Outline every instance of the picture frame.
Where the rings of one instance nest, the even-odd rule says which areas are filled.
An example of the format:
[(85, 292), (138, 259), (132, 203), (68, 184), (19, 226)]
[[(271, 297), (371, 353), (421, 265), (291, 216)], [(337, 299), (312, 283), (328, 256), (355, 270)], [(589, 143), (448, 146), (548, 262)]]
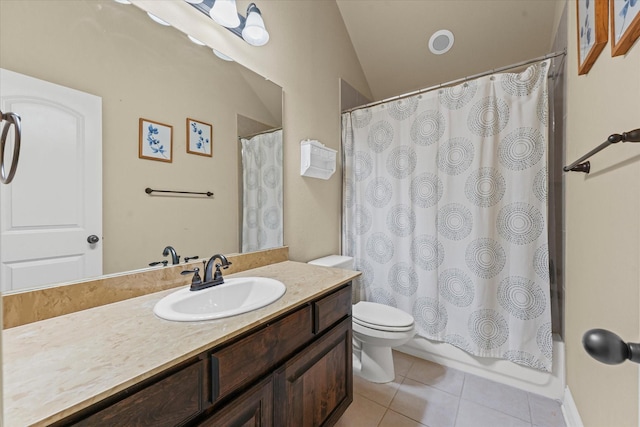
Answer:
[(186, 142), (187, 153), (205, 156), (212, 157), (212, 125), (207, 123), (190, 118), (186, 118), (186, 122), (187, 144)]
[(143, 118), (139, 118), (139, 158), (167, 162), (172, 163), (172, 154), (173, 142), (172, 138), (173, 126)]
[(640, 36), (640, 2), (631, 0), (610, 0), (610, 17), (612, 57), (624, 55), (631, 47)]
[(606, 45), (608, 40), (608, 0), (577, 0), (576, 4), (577, 10), (578, 63), (578, 75), (587, 74)]

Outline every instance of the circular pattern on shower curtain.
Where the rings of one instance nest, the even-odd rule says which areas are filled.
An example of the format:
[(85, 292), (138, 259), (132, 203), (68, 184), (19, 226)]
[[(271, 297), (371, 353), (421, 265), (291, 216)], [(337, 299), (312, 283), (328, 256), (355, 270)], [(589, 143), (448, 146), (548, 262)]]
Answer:
[(412, 234), (416, 225), (416, 216), (410, 206), (401, 204), (392, 207), (388, 212), (386, 222), (388, 230), (398, 237), (405, 237)]
[(440, 296), (453, 305), (459, 307), (467, 307), (474, 301), (475, 293), (472, 280), (467, 276), (463, 270), (456, 268), (452, 268), (443, 271), (438, 277), (439, 291)]
[(437, 335), (444, 330), (447, 324), (448, 318), (446, 307), (433, 298), (423, 297), (416, 300), (413, 310), (413, 315), (415, 322), (419, 324), (421, 328), (431, 335)]
[(481, 207), (491, 207), (498, 203), (504, 195), (506, 190), (506, 183), (502, 174), (494, 168), (490, 167), (484, 167), (470, 174), (465, 183), (465, 194), (468, 200), (475, 205)]
[(541, 83), (541, 77), (546, 78), (546, 74), (541, 73), (540, 65), (534, 65), (529, 67), (520, 73), (508, 73), (502, 74), (501, 81), (501, 87), (505, 92), (514, 96), (529, 96)]
[(544, 138), (540, 132), (536, 129), (522, 127), (513, 131), (500, 141), (498, 148), (498, 156), (501, 164), (508, 169), (516, 171), (527, 169), (536, 164), (541, 160), (544, 152)]
[(369, 231), (372, 225), (372, 216), (368, 209), (363, 205), (359, 204), (355, 206), (354, 219), (354, 230), (357, 235), (362, 235)]
[(443, 192), (443, 184), (439, 177), (432, 173), (426, 172), (416, 176), (412, 181), (410, 188), (410, 198), (413, 203), (419, 207), (424, 208), (428, 208), (437, 204), (441, 199)]
[(553, 342), (552, 337), (551, 322), (548, 322), (541, 325), (538, 329), (536, 336), (536, 342), (539, 348), (546, 358), (550, 360), (552, 359), (552, 352)]
[(399, 121), (404, 120), (414, 114), (418, 107), (418, 99), (414, 96), (389, 103), (388, 112), (389, 116)]
[(263, 182), (266, 187), (271, 189), (275, 189), (279, 185), (281, 181), (281, 169), (274, 165), (273, 165), (266, 168), (263, 173)]
[(420, 146), (428, 146), (438, 141), (444, 134), (446, 126), (444, 115), (440, 112), (436, 110), (429, 110), (418, 115), (412, 124), (410, 132), (412, 142)]
[(392, 293), (385, 289), (378, 287), (370, 289), (370, 301), (390, 306), (397, 307), (397, 302), (395, 298)]
[(494, 277), (501, 272), (505, 265), (506, 261), (506, 253), (500, 244), (495, 240), (488, 238), (478, 238), (471, 242), (467, 247), (465, 253), (466, 266), (480, 278), (489, 279)]
[(457, 137), (449, 140), (440, 147), (437, 156), (437, 162), (439, 170), (450, 175), (458, 175), (468, 169), (472, 162), (474, 157), (474, 147), (469, 139), (462, 137)]
[(367, 239), (366, 248), (367, 255), (376, 262), (382, 264), (387, 263), (392, 257), (394, 253), (394, 246), (390, 238), (384, 233), (378, 232), (373, 234)]
[(373, 167), (373, 161), (371, 155), (367, 152), (359, 151), (354, 154), (353, 169), (354, 175), (356, 182), (360, 182), (366, 179), (371, 175)]
[(503, 100), (493, 96), (489, 96), (475, 103), (471, 110), (467, 119), (467, 124), (468, 128), (472, 133), (481, 137), (487, 137), (495, 135), (501, 132), (506, 126), (509, 120), (510, 112), (508, 104)]
[(473, 226), (473, 217), (471, 211), (462, 204), (454, 203), (445, 205), (438, 210), (436, 222), (439, 233), (444, 237), (451, 240), (461, 240), (465, 238), (471, 233)]
[(351, 113), (353, 128), (363, 128), (369, 125), (372, 119), (373, 115), (371, 109), (359, 109), (361, 110), (356, 110)]
[(466, 106), (475, 96), (478, 89), (478, 85), (476, 81), (471, 81), (460, 85), (458, 85), (440, 90), (438, 95), (440, 103), (442, 106), (451, 110), (457, 110)]
[(417, 156), (413, 148), (409, 146), (400, 146), (393, 149), (389, 154), (387, 158), (386, 165), (387, 172), (393, 177), (397, 179), (403, 179), (409, 176), (414, 172), (417, 162)]
[(518, 245), (524, 245), (532, 242), (538, 238), (544, 229), (544, 218), (541, 212), (534, 206), (530, 204), (522, 202), (517, 202), (505, 206), (500, 210), (497, 217), (496, 226), (498, 233), (506, 240), (511, 243)]
[(549, 280), (550, 272), (548, 245), (544, 244), (535, 251), (534, 256), (533, 262), (535, 271), (538, 276), (546, 281)]
[(394, 264), (389, 271), (388, 278), (389, 284), (394, 291), (404, 296), (411, 296), (415, 294), (418, 287), (418, 275), (409, 263), (400, 262)]
[(545, 364), (541, 362), (538, 358), (527, 352), (519, 350), (509, 350), (503, 354), (503, 358), (516, 363), (527, 366), (537, 369), (541, 370), (545, 370)]
[(497, 295), (499, 304), (513, 316), (522, 320), (526, 320), (533, 319), (539, 316), (544, 312), (547, 302), (545, 295), (541, 288), (533, 281), (524, 277), (516, 276), (511, 276), (502, 280), (498, 288)]
[(382, 208), (386, 206), (392, 198), (393, 190), (390, 180), (385, 177), (377, 177), (368, 183), (366, 189), (366, 195), (365, 195), (367, 202), (376, 208)]
[(281, 216), (279, 207), (273, 206), (266, 210), (263, 214), (263, 222), (267, 228), (273, 230), (277, 229), (280, 225), (280, 220)]
[(442, 264), (444, 257), (444, 246), (440, 243), (436, 237), (428, 235), (419, 235), (413, 239), (411, 247), (411, 257), (414, 263), (423, 269), (429, 271), (434, 270)]
[(543, 167), (536, 175), (534, 179), (533, 186), (533, 192), (537, 199), (542, 202), (546, 202), (547, 200), (548, 187), (547, 186), (547, 169)]
[(376, 122), (372, 125), (370, 131), (369, 129), (368, 142), (369, 148), (375, 153), (380, 153), (386, 150), (390, 146), (394, 136), (394, 131), (393, 126), (388, 122), (384, 120)]
[(468, 321), (468, 330), (471, 338), (478, 348), (485, 350), (490, 350), (501, 346), (507, 340), (509, 332), (509, 327), (504, 317), (496, 311), (491, 309), (480, 309), (472, 313)]

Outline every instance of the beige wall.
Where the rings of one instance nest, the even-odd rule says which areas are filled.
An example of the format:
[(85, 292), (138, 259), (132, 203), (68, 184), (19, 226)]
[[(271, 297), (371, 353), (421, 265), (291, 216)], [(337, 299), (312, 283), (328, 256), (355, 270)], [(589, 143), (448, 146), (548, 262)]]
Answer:
[[(238, 252), (238, 174), (236, 117), (239, 113), (275, 127), (281, 126), (281, 90), (260, 78), (259, 85), (275, 87), (275, 112), (266, 107), (274, 94), (254, 91), (255, 83), (247, 73), (238, 73), (238, 64), (221, 61), (207, 48), (194, 45), (181, 32), (154, 23), (138, 8), (122, 5), (110, 0), (94, 1), (2, 1), (1, 47), (0, 67), (103, 97), (103, 226), (104, 272), (110, 273), (142, 268), (152, 261), (163, 260), (162, 251), (166, 245), (173, 245), (180, 255), (207, 257), (217, 252), (228, 253)], [(138, 121), (141, 117), (173, 126), (173, 163), (138, 159)], [(204, 157), (186, 153), (186, 117), (213, 124), (213, 157)], [(214, 192), (215, 198), (149, 196), (143, 192), (146, 187), (169, 190)]]
[[(566, 174), (566, 332), (567, 382), (585, 426), (638, 426), (638, 365), (628, 362), (614, 367), (599, 363), (587, 355), (581, 344), (582, 334), (592, 328), (605, 328), (613, 331), (627, 341), (640, 342), (639, 318), (640, 252), (640, 144), (619, 144), (609, 147), (591, 158), (591, 174), (573, 173)], [(568, 34), (567, 161), (572, 162), (607, 139), (607, 135), (640, 128), (640, 42), (636, 42), (626, 56), (612, 58), (610, 42), (605, 48), (588, 75), (577, 76), (576, 3), (570, 0)]]

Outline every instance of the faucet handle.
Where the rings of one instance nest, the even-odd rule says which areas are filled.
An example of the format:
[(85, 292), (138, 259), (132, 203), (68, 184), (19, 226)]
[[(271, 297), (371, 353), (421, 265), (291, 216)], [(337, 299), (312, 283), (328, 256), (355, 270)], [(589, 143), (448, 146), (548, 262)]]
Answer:
[(168, 260), (164, 260), (162, 261), (158, 261), (149, 263), (149, 266), (155, 266), (161, 264), (164, 266), (167, 266), (168, 262)]
[(199, 259), (199, 256), (195, 255), (197, 256), (193, 256), (189, 257), (190, 256), (184, 257), (184, 262), (186, 263), (191, 260), (194, 260)]
[(191, 283), (193, 285), (201, 284), (202, 282), (199, 272), (200, 269), (196, 267), (192, 270), (185, 270), (181, 271), (180, 275), (185, 275), (193, 273), (193, 275)]

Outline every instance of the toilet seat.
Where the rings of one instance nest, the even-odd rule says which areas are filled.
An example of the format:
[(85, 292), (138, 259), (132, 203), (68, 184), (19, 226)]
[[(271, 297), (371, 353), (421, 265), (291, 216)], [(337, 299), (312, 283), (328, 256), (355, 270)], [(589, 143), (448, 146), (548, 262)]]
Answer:
[(353, 322), (362, 326), (380, 331), (399, 332), (405, 332), (414, 328), (414, 320), (412, 316), (394, 307), (372, 302), (360, 301), (352, 307), (352, 316)]

